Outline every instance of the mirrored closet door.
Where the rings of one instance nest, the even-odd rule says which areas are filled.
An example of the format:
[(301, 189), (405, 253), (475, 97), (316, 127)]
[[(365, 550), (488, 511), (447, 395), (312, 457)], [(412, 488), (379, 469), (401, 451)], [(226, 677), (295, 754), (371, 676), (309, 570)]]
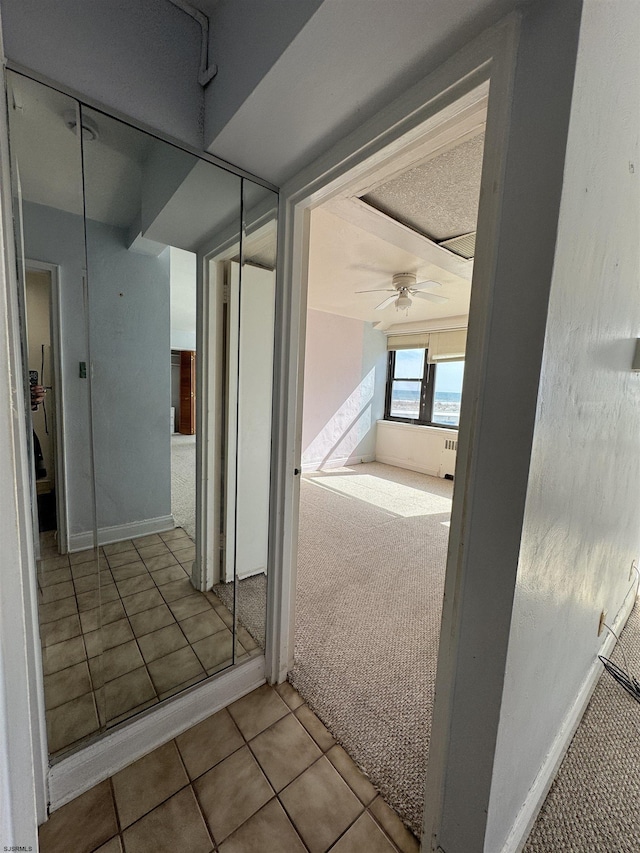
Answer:
[(263, 186), (17, 74), (8, 71), (11, 145), (20, 295), (24, 322), (24, 360), (36, 389), (25, 404), (33, 439), (34, 528), (39, 531), (38, 592), (50, 755), (56, 760), (113, 727), (226, 669), (264, 652), (268, 549), (277, 195)]

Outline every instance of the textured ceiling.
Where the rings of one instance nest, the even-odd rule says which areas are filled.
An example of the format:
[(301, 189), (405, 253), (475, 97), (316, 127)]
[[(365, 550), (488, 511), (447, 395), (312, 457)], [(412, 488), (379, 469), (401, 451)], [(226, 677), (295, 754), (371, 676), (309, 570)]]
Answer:
[(484, 138), (484, 134), (479, 134), (471, 139), (388, 181), (363, 197), (363, 201), (437, 242), (474, 231), (476, 227)]
[[(337, 217), (321, 207), (311, 213), (308, 290), (308, 308), (381, 324), (385, 327), (402, 322), (440, 320), (447, 317), (468, 314), (470, 281), (445, 271), (391, 242), (381, 239), (352, 223)], [(415, 299), (408, 313), (397, 311), (394, 304), (381, 311), (375, 309), (388, 294), (393, 274), (398, 272), (414, 272), (419, 281), (434, 280), (442, 284), (437, 293), (447, 298), (447, 302), (437, 304), (424, 300)], [(374, 293), (357, 292), (374, 289)]]

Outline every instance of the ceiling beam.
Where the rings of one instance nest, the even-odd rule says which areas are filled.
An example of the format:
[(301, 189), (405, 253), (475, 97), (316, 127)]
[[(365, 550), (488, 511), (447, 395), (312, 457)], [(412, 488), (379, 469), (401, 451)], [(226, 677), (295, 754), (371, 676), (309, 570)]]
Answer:
[(379, 211), (357, 198), (338, 198), (325, 203), (324, 209), (346, 221), (351, 223), (381, 239), (447, 272), (471, 282), (474, 261), (464, 259), (413, 230), (384, 213)]

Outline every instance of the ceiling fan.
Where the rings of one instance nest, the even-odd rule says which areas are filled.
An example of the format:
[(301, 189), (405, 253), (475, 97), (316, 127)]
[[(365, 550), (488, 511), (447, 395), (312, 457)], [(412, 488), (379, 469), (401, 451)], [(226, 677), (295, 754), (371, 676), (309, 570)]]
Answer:
[(448, 301), (449, 298), (425, 291), (443, 286), (438, 282), (430, 280), (418, 282), (416, 274), (410, 273), (397, 273), (392, 276), (392, 288), (377, 288), (373, 290), (357, 291), (357, 293), (390, 292), (394, 295), (385, 298), (380, 304), (376, 306), (375, 310), (383, 310), (395, 302), (396, 310), (404, 309), (408, 310), (412, 303), (412, 297), (416, 297), (430, 301), (440, 303)]

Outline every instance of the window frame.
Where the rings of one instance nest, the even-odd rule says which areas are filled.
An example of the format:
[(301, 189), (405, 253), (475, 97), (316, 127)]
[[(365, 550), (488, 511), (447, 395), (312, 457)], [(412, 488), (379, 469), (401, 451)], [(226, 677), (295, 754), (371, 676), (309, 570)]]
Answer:
[[(422, 378), (410, 377), (394, 377), (396, 357), (396, 350), (389, 350), (387, 362), (387, 374), (385, 392), (384, 420), (392, 422), (405, 423), (424, 426), (428, 426), (448, 430), (458, 430), (460, 425), (444, 424), (432, 421), (437, 363), (428, 363), (428, 348), (424, 348), (424, 366)], [(420, 398), (418, 418), (408, 418), (391, 414), (391, 404), (394, 381), (420, 382)], [(464, 358), (452, 360), (465, 362)]]

